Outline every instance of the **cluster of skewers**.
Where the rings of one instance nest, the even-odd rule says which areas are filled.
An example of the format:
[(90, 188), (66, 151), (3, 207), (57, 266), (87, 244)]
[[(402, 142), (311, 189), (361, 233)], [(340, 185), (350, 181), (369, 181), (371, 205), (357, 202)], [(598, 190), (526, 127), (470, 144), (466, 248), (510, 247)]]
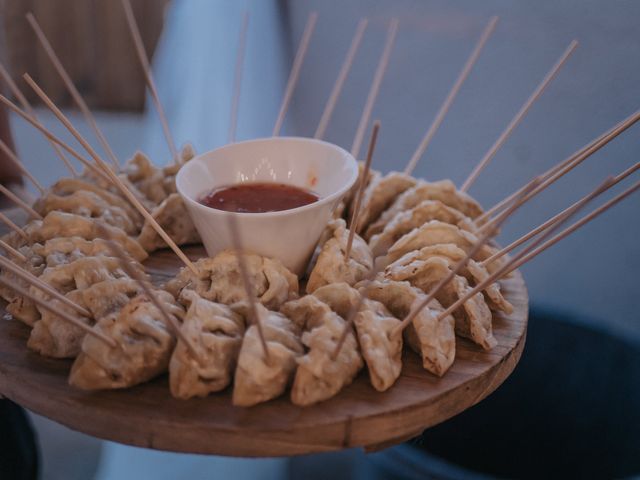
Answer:
[[(179, 247), (200, 242), (175, 187), (175, 172), (195, 154), (188, 146), (179, 154), (173, 143), (128, 1), (122, 0), (131, 30), (175, 163), (160, 169), (140, 152), (121, 166), (33, 17), (27, 17), (74, 98), (89, 120), (113, 165), (108, 165), (29, 76), (24, 79), (91, 156), (91, 161), (44, 128), (3, 68), (2, 72), (23, 110), (1, 95), (0, 101), (45, 134), (72, 174), (45, 190), (16, 158), (12, 157), (42, 194), (31, 206), (3, 189), (32, 219), (21, 228), (2, 214), (1, 218), (13, 231), (0, 240), (8, 256), (0, 258), (0, 295), (8, 302), (7, 312), (32, 328), (27, 347), (47, 357), (73, 359), (69, 380), (72, 386), (87, 390), (128, 388), (169, 372), (170, 393), (179, 398), (203, 397), (233, 385), (233, 404), (248, 407), (283, 395), (291, 385), (291, 402), (303, 406), (327, 400), (349, 385), (366, 365), (372, 388), (382, 392), (392, 387), (401, 374), (404, 344), (420, 356), (427, 373), (444, 376), (455, 360), (456, 336), (467, 338), (486, 351), (497, 345), (492, 330), (494, 312), (511, 313), (513, 307), (501, 293), (500, 280), (639, 188), (639, 182), (565, 229), (561, 228), (586, 204), (640, 168), (640, 162), (602, 184), (580, 200), (501, 250), (492, 241), (499, 228), (517, 209), (640, 119), (637, 112), (485, 212), (466, 192), (577, 46), (573, 41), (460, 188), (448, 180), (430, 182), (410, 176), (496, 26), (495, 17), (489, 23), (404, 173), (382, 174), (370, 168), (380, 124), (375, 123), (358, 182), (336, 212), (318, 244), (305, 276), (299, 278), (276, 260), (245, 251), (232, 215), (228, 219), (236, 248), (192, 262)], [(168, 245), (186, 266), (164, 285), (152, 285), (143, 263), (149, 254)], [(393, 20), (352, 147), (357, 157), (399, 25)], [(360, 22), (315, 136), (322, 137), (363, 35), (367, 21)], [(294, 63), (274, 132), (278, 136), (317, 19), (311, 15)], [(234, 141), (241, 67), (237, 69), (229, 140)], [(70, 154), (85, 166), (79, 174), (65, 156)], [(246, 35), (248, 18), (244, 15), (241, 39)], [(242, 59), (243, 41), (237, 58)]]

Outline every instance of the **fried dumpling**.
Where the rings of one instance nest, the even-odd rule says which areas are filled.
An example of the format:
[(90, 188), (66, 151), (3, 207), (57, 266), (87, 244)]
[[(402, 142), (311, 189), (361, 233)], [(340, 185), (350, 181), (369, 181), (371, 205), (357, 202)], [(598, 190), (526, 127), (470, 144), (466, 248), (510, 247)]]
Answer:
[[(51, 211), (43, 220), (41, 225), (30, 232), (30, 238), (32, 242), (36, 242), (43, 243), (48, 240), (59, 237), (72, 237), (77, 236), (89, 240), (102, 237), (99, 225), (95, 220), (77, 215), (56, 211)], [(103, 224), (102, 227), (106, 229), (113, 240), (122, 246), (123, 249), (139, 262), (147, 258), (147, 254), (140, 244), (134, 239), (128, 236), (124, 231), (119, 228)]]
[(252, 406), (278, 397), (283, 394), (293, 378), (296, 368), (296, 359), (303, 354), (303, 348), (300, 339), (300, 327), (290, 319), (283, 314), (268, 310), (262, 304), (256, 304), (269, 353), (269, 361), (266, 360), (257, 325), (253, 324), (247, 330), (243, 338), (234, 379), (234, 386), (232, 400), (233, 405), (240, 406)]
[[(176, 193), (170, 195), (159, 205), (153, 210), (152, 215), (154, 218), (176, 244), (181, 245), (193, 244), (201, 242), (199, 235), (195, 227), (180, 195)], [(145, 222), (137, 240), (148, 253), (163, 248), (167, 248), (167, 244), (160, 236), (147, 220)]]
[(466, 231), (473, 232), (475, 228), (473, 222), (467, 217), (458, 211), (436, 200), (426, 200), (411, 209), (400, 212), (386, 224), (382, 232), (371, 237), (369, 241), (369, 245), (373, 253), (374, 257), (384, 255), (392, 245), (404, 235), (430, 221), (435, 220), (455, 225)]
[[(171, 354), (176, 344), (175, 335), (170, 326), (166, 324), (163, 316), (148, 298), (140, 294), (128, 302), (119, 312), (100, 319), (93, 328), (113, 339), (118, 344), (114, 348), (92, 335), (86, 335), (82, 341), (81, 352), (74, 362), (70, 373), (69, 382), (72, 386), (85, 390), (93, 390), (127, 388), (148, 381), (166, 371), (168, 367)], [(156, 295), (168, 312), (175, 317), (180, 318), (184, 315), (184, 311), (167, 292), (155, 291)]]
[(327, 230), (331, 236), (323, 244), (307, 283), (306, 290), (309, 294), (323, 285), (339, 282), (345, 282), (349, 285), (353, 285), (367, 276), (373, 266), (373, 259), (370, 249), (364, 240), (357, 235), (354, 236), (348, 263), (345, 259), (346, 250), (349, 233), (344, 220), (339, 219), (330, 221)]
[(395, 199), (399, 195), (416, 184), (416, 180), (412, 177), (402, 173), (392, 172), (384, 176), (373, 178), (366, 188), (364, 192), (356, 230), (357, 234), (363, 232), (371, 222), (377, 220), (381, 213), (388, 208)]
[[(392, 270), (400, 268), (412, 268), (418, 270), (422, 262), (429, 258), (437, 256), (446, 260), (452, 269), (462, 260), (466, 257), (466, 252), (455, 245), (451, 244), (438, 244), (413, 251), (408, 253), (387, 267), (387, 270)], [(493, 310), (499, 310), (509, 314), (513, 312), (513, 306), (506, 300), (502, 294), (499, 283), (495, 282), (487, 286), (484, 291), (487, 302)], [(488, 278), (490, 274), (484, 266), (470, 258), (460, 272), (461, 275), (465, 277), (473, 287)]]
[[(435, 220), (432, 220), (406, 234), (393, 244), (385, 257), (381, 257), (377, 262), (379, 261), (386, 266), (408, 253), (429, 246), (440, 244), (454, 244), (466, 252), (469, 252), (474, 245), (478, 242), (478, 238), (474, 235), (453, 225)], [(496, 250), (485, 243), (474, 256), (475, 260), (481, 261), (492, 255)], [(498, 262), (494, 262), (492, 269), (499, 267)]]
[[(482, 293), (478, 293), (465, 302), (462, 307), (453, 312), (455, 322), (456, 334), (470, 339), (488, 351), (497, 344), (492, 332), (492, 315)], [(413, 285), (428, 293), (439, 281), (450, 273), (449, 262), (444, 258), (435, 256), (422, 261), (419, 265), (401, 266), (384, 271), (386, 277), (397, 281), (407, 280)], [(446, 307), (450, 306), (472, 289), (465, 278), (456, 274), (451, 281), (441, 288), (436, 297), (440, 303)]]
[[(371, 383), (376, 390), (384, 391), (394, 384), (402, 370), (402, 335), (392, 335), (393, 329), (401, 322), (389, 312), (384, 305), (379, 302), (364, 298), (358, 312), (354, 317), (354, 323), (361, 352), (367, 366)], [(313, 295), (323, 302), (344, 319), (348, 319), (360, 302), (360, 295), (357, 290), (344, 283), (334, 283), (322, 287), (314, 291)]]
[[(434, 299), (416, 315), (411, 324), (404, 329), (403, 334), (404, 339), (411, 349), (421, 356), (424, 369), (438, 376), (442, 376), (450, 367), (455, 359), (455, 343), (454, 318), (450, 315), (438, 321), (437, 317), (443, 310), (441, 304)], [(412, 308), (416, 308), (427, 298), (424, 293), (407, 282), (402, 282), (379, 278), (366, 285), (362, 285), (361, 289), (365, 290), (368, 297), (384, 304), (395, 317), (402, 320), (411, 312)]]
[(91, 240), (86, 240), (80, 237), (57, 237), (45, 241), (44, 244), (33, 244), (32, 249), (33, 253), (42, 257), (47, 267), (52, 267), (73, 262), (73, 261), (86, 256), (111, 256), (112, 252), (105, 240), (98, 238)]
[(184, 290), (182, 294), (184, 303), (190, 303), (181, 328), (182, 333), (190, 340), (198, 354), (198, 358), (194, 358), (193, 352), (179, 339), (171, 358), (169, 366), (171, 394), (175, 397), (185, 399), (193, 397), (206, 397), (209, 393), (222, 390), (230, 384), (237, 361), (245, 329), (245, 321), (243, 317), (225, 305), (201, 298), (194, 290)]
[(164, 176), (162, 170), (154, 165), (148, 157), (143, 153), (138, 151), (124, 164), (123, 171), (127, 177), (138, 189), (142, 193), (150, 200), (156, 204), (162, 203), (167, 196), (164, 187)]
[(306, 406), (329, 399), (338, 393), (341, 389), (350, 384), (363, 366), (363, 362), (354, 333), (351, 327), (337, 357), (332, 358), (346, 324), (345, 320), (337, 314), (326, 304), (313, 295), (308, 295), (299, 299), (286, 303), (280, 311), (303, 327), (302, 342), (306, 348), (305, 355), (297, 359), (298, 366), (291, 392), (291, 400), (295, 405)]
[[(31, 331), (27, 344), (28, 348), (44, 356), (55, 358), (73, 358), (78, 355), (81, 343), (85, 333), (82, 329), (45, 309), (37, 307), (41, 315)], [(68, 313), (88, 325), (93, 325), (93, 319), (82, 316), (74, 309), (68, 306), (57, 299), (47, 299), (47, 302), (52, 304), (59, 309)], [(67, 298), (77, 304), (86, 308), (83, 302), (81, 290), (74, 290), (65, 294)]]
[[(194, 290), (202, 297), (208, 300), (228, 305), (241, 301), (246, 301), (246, 293), (240, 272), (236, 253), (227, 249), (213, 257), (203, 258), (194, 263), (199, 273), (197, 277), (189, 268), (184, 267), (175, 278), (166, 283), (165, 289), (178, 298), (182, 290), (186, 288)], [(298, 297), (298, 281), (296, 276), (292, 273), (277, 259), (272, 259), (255, 254), (245, 254), (246, 261), (253, 290), (261, 303), (270, 309), (278, 309), (285, 301)]]
[(37, 200), (34, 204), (34, 209), (44, 217), (51, 211), (59, 211), (73, 214), (85, 217), (97, 219), (109, 225), (117, 227), (121, 229), (130, 235), (136, 233), (138, 229), (135, 223), (122, 208), (108, 203), (102, 198), (93, 192), (84, 190), (78, 190), (69, 195), (61, 196), (54, 193), (47, 194)]
[(420, 181), (411, 188), (407, 189), (400, 195), (395, 200), (379, 217), (379, 218), (368, 227), (364, 238), (368, 239), (382, 231), (387, 223), (393, 219), (400, 212), (411, 209), (420, 203), (425, 200), (437, 200), (449, 207), (457, 210), (467, 217), (474, 219), (483, 213), (482, 209), (478, 203), (466, 193), (458, 191), (453, 183), (449, 179), (436, 182), (430, 182)]
[(85, 179), (79, 178), (72, 178), (62, 178), (52, 185), (49, 191), (62, 196), (71, 195), (75, 192), (80, 190), (89, 191), (99, 196), (110, 205), (116, 206), (127, 212), (129, 218), (133, 220), (138, 228), (142, 227), (143, 218), (141, 214), (125, 199), (121, 196), (103, 188)]

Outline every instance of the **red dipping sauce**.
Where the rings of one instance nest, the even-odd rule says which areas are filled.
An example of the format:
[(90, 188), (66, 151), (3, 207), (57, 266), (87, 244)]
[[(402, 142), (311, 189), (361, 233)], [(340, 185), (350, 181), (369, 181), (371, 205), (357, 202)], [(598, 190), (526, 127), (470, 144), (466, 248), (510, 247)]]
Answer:
[(226, 187), (216, 188), (199, 200), (201, 204), (219, 210), (242, 213), (263, 213), (287, 210), (310, 204), (319, 200), (319, 196), (312, 192), (295, 186), (277, 183), (244, 183)]

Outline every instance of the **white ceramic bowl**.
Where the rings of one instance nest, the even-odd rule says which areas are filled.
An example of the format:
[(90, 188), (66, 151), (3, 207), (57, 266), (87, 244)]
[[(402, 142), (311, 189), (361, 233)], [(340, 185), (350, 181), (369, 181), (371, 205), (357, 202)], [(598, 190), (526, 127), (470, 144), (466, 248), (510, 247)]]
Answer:
[[(233, 247), (231, 236), (228, 230), (228, 215), (234, 215), (246, 250), (266, 256), (280, 259), (284, 265), (299, 275), (303, 273), (315, 246), (335, 207), (356, 181), (358, 174), (358, 164), (350, 153), (335, 145), (314, 139), (294, 137), (272, 137), (230, 144), (197, 156), (182, 167), (176, 177), (177, 189), (184, 201), (209, 255), (213, 256), (222, 250)], [(311, 190), (320, 196), (318, 202), (288, 210), (264, 213), (232, 213), (214, 209), (200, 204), (199, 200), (213, 189), (247, 182), (273, 182), (287, 184)]]

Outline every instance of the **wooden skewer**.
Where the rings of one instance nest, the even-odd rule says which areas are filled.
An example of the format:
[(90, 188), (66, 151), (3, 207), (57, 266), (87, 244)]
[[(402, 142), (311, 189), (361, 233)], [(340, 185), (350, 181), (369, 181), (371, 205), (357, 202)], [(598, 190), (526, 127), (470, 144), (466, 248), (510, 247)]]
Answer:
[(235, 143), (237, 128), (237, 122), (241, 89), (244, 60), (246, 48), (246, 43), (249, 20), (249, 13), (245, 10), (243, 17), (239, 38), (234, 77), (233, 91), (231, 107), (230, 120), (228, 139), (228, 143)]
[(318, 16), (317, 12), (312, 12), (309, 16), (303, 33), (302, 38), (295, 57), (285, 90), (285, 92), (278, 116), (275, 123), (272, 135), (279, 136), (294, 90), (298, 80), (299, 74), (307, 52), (311, 37), (314, 31)]
[(361, 203), (370, 169), (380, 127), (380, 120), (374, 121), (364, 167), (360, 180), (352, 214), (349, 225), (349, 234), (345, 252), (345, 263), (348, 263), (355, 233), (357, 226)]
[(256, 325), (264, 353), (265, 359), (265, 363), (269, 364), (271, 360), (270, 355), (263, 328), (262, 319), (260, 315), (256, 304), (257, 300), (253, 285), (250, 280), (248, 267), (246, 263), (244, 248), (236, 219), (232, 213), (228, 217), (228, 223), (237, 258), (238, 264), (251, 311), (251, 315)]
[(2, 247), (5, 251), (9, 253), (19, 260), (23, 262), (27, 262), (29, 260), (24, 255), (17, 250), (12, 247), (4, 241), (0, 239), (0, 247)]
[(361, 146), (368, 123), (383, 79), (386, 72), (398, 29), (399, 21), (397, 18), (393, 18), (390, 23), (384, 47), (377, 67), (374, 76), (368, 95), (354, 138), (350, 151), (353, 156), (358, 159)]
[[(531, 192), (530, 198), (540, 192), (577, 166), (590, 156), (633, 125), (640, 119), (640, 110), (637, 111), (604, 133), (576, 152), (541, 175), (543, 182), (537, 189)], [(477, 224), (487, 219), (492, 215), (503, 208), (514, 200), (514, 199), (522, 190), (522, 188), (503, 200), (474, 220)], [(482, 228), (487, 227), (485, 223)]]
[(176, 165), (180, 164), (180, 158), (174, 142), (164, 110), (159, 97), (149, 61), (131, 5), (130, 0), (121, 0), (131, 36), (133, 40), (138, 57), (141, 64), (148, 88), (157, 111), (168, 146), (173, 159)]
[(114, 257), (118, 259), (121, 266), (127, 275), (138, 283), (153, 305), (159, 310), (165, 321), (169, 325), (173, 328), (177, 336), (187, 347), (196, 360), (201, 364), (204, 364), (202, 357), (189, 338), (181, 329), (179, 324), (174, 315), (170, 314), (155, 294), (152, 287), (146, 278), (136, 269), (131, 266), (131, 260), (118, 243), (114, 241), (108, 230), (102, 224), (98, 224), (98, 228), (101, 234), (105, 239), (108, 248)]
[[(9, 88), (12, 93), (18, 100), (23, 108), (31, 117), (35, 121), (39, 123), (39, 120), (33, 109), (13, 80), (4, 66), (0, 62), (0, 75)], [(57, 156), (61, 159), (72, 175), (72, 176), (77, 177), (78, 173), (73, 165), (55, 143), (48, 139), (47, 139)]]
[(0, 193), (3, 193), (5, 195), (18, 206), (21, 208), (32, 217), (38, 219), (44, 218), (38, 213), (30, 206), (15, 194), (3, 185), (0, 184)]
[(480, 55), (486, 43), (495, 29), (498, 21), (499, 17), (495, 16), (491, 18), (480, 37), (475, 47), (455, 82), (433, 121), (415, 152), (406, 167), (404, 173), (410, 176), (423, 155), (435, 134), (443, 121), (460, 89), (467, 78)]
[(554, 227), (549, 230), (538, 240), (533, 244), (522, 251), (510, 261), (479, 284), (441, 313), (438, 318), (441, 319), (452, 312), (473, 296), (490, 284), (507, 275), (570, 234), (639, 189), (640, 189), (640, 182), (638, 182), (631, 187), (615, 197), (591, 213), (564, 230), (543, 243), (549, 236), (571, 216), (576, 213), (580, 209), (575, 210), (560, 220)]
[(109, 177), (99, 168), (86, 159), (66, 143), (54, 135), (39, 122), (32, 118), (9, 100), (1, 94), (0, 97), (0, 102), (2, 103), (42, 133), (48, 139), (64, 149), (81, 162), (86, 167), (107, 181), (110, 181)]
[(6, 144), (6, 143), (0, 140), (0, 148), (15, 166), (28, 178), (39, 191), (41, 195), (44, 194), (45, 190), (38, 180), (33, 176), (16, 155)]
[(579, 202), (586, 201), (599, 195), (608, 189), (612, 187), (630, 175), (640, 168), (640, 162), (639, 162), (613, 178), (613, 182), (604, 189), (598, 188), (578, 201), (537, 227), (513, 242), (509, 245), (483, 261), (482, 264), (486, 266), (487, 265), (502, 257), (527, 241), (553, 225), (570, 209), (576, 206)]
[(91, 318), (92, 314), (85, 308), (74, 302), (42, 280), (26, 270), (15, 264), (7, 258), (0, 256), (0, 265), (25, 281), (65, 304), (79, 313), (83, 316)]
[(466, 192), (493, 158), (528, 112), (534, 103), (535, 103), (558, 73), (578, 45), (577, 41), (573, 40), (561, 56), (517, 113), (499, 137), (478, 163), (464, 182), (459, 191)]
[(65, 126), (70, 132), (89, 154), (92, 159), (99, 165), (111, 181), (150, 224), (158, 234), (194, 274), (198, 274), (197, 268), (157, 222), (156, 220), (140, 202), (136, 196), (130, 191), (122, 181), (97, 154), (91, 146), (80, 134), (66, 117), (55, 105), (51, 100), (31, 78), (28, 74), (25, 74), (25, 79), (45, 104)]
[(356, 31), (337, 78), (326, 105), (313, 138), (319, 139), (323, 138), (347, 77), (353, 64), (355, 56), (358, 50), (369, 20), (365, 18), (360, 20), (357, 26)]
[(4, 214), (5, 213), (0, 212), (0, 221), (4, 223), (10, 228), (21, 236), (23, 239), (28, 240), (29, 238), (27, 234), (23, 230)]
[(104, 150), (116, 169), (119, 169), (119, 162), (116, 156), (86, 103), (72, 81), (43, 31), (32, 13), (30, 12), (25, 15), (27, 20), (58, 74), (62, 80), (74, 101), (82, 113), (86, 121), (93, 131)]
[(526, 192), (530, 191), (540, 183), (540, 178), (534, 178), (528, 185), (524, 193), (506, 210), (501, 214), (494, 225), (479, 238), (464, 258), (459, 261), (449, 273), (438, 282), (429, 292), (424, 300), (417, 307), (412, 309), (406, 317), (392, 330), (392, 335), (397, 335), (405, 329), (424, 308), (428, 306), (443, 287), (447, 285), (464, 267), (469, 261), (491, 238), (499, 226), (503, 223), (524, 203), (524, 199)]
[(13, 290), (20, 295), (29, 299), (42, 308), (64, 320), (76, 326), (82, 330), (87, 334), (92, 335), (104, 342), (112, 348), (117, 348), (117, 343), (113, 339), (103, 334), (102, 332), (95, 330), (80, 320), (61, 310), (54, 305), (51, 304), (34, 295), (27, 290), (15, 284), (9, 282), (5, 279), (0, 277), (0, 283), (6, 287)]

